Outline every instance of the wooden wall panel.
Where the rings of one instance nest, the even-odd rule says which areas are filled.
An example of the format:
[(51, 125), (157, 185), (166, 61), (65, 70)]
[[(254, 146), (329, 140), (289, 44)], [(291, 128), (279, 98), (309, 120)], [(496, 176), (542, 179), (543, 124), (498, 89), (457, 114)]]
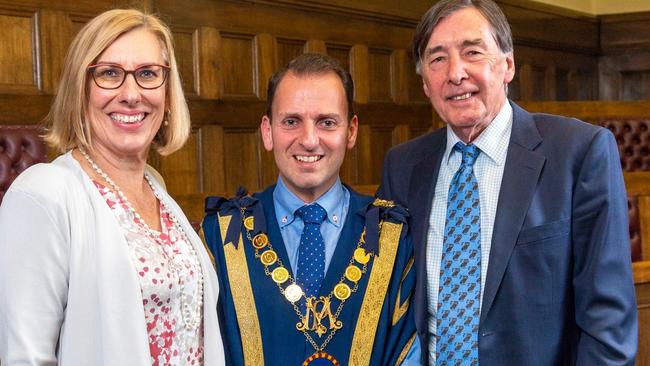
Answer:
[(361, 139), (360, 135), (357, 139), (356, 145), (353, 149), (347, 150), (346, 155), (344, 161), (340, 170), (340, 178), (342, 182), (350, 185), (354, 184), (358, 184), (359, 180), (358, 171), (358, 155), (360, 140)]
[(164, 178), (166, 183), (167, 189), (171, 195), (181, 195), (190, 194), (203, 191), (200, 172), (201, 168), (199, 164), (201, 163), (199, 150), (200, 138), (198, 130), (193, 130), (188, 141), (182, 149), (169, 156), (160, 157), (157, 168)]
[(37, 54), (38, 50), (38, 45), (36, 35), (36, 13), (20, 12), (15, 13), (9, 12), (0, 13), (0, 27), (3, 31), (0, 34), (0, 76), (0, 92), (12, 92), (35, 93), (39, 87), (39, 75)]
[(356, 181), (347, 183), (354, 184), (359, 184), (361, 185), (372, 184), (372, 171), (371, 167), (372, 161), (372, 145), (374, 142), (372, 139), (372, 130), (370, 126), (365, 124), (360, 124), (358, 131), (357, 141), (355, 149), (355, 165), (354, 167), (356, 175)]
[(351, 46), (342, 44), (326, 44), (326, 53), (330, 56), (338, 61), (344, 69), (350, 71)]
[[(68, 48), (72, 40), (73, 24), (70, 18), (64, 12), (44, 9), (40, 11), (38, 17), (40, 25), (39, 28), (40, 51), (39, 55), (41, 66), (41, 81), (42, 91), (49, 94), (54, 94), (56, 92), (63, 68), (64, 59)], [(49, 35), (57, 35), (55, 38)]]
[(601, 30), (600, 35), (602, 56), (600, 57), (599, 74), (599, 89), (601, 99), (614, 100), (635, 100), (650, 99), (650, 90), (647, 86), (650, 69), (650, 12), (643, 13), (608, 15), (600, 17)]
[(350, 73), (354, 81), (355, 90), (354, 91), (354, 99), (355, 103), (366, 104), (369, 100), (370, 88), (369, 71), (369, 51), (367, 45), (354, 45), (350, 51)]
[(376, 184), (376, 182), (381, 182), (381, 178), (383, 163), (383, 157), (393, 144), (393, 127), (389, 126), (384, 127), (371, 128), (370, 139), (370, 160), (363, 163), (368, 165), (359, 168), (368, 176), (370, 180), (359, 183), (366, 184)]
[(306, 42), (307, 41), (291, 39), (283, 38), (278, 38), (276, 42), (277, 42), (277, 60), (278, 68), (283, 67), (291, 61), (292, 59), (305, 52)]
[(391, 88), (392, 90), (392, 85), (391, 50), (387, 49), (373, 48), (369, 50), (368, 58), (369, 64), (368, 70), (369, 100), (371, 102), (393, 102)]
[(645, 70), (627, 71), (621, 72), (621, 100), (644, 100), (650, 99), (650, 69)]
[(256, 73), (254, 67), (254, 57), (255, 51), (254, 36), (245, 34), (229, 33), (221, 33), (221, 68), (223, 80), (223, 94), (224, 98), (256, 98), (257, 85), (256, 80)]
[(193, 32), (193, 53), (194, 57), (193, 64), (193, 72), (199, 74), (194, 76), (195, 84), (195, 90), (201, 98), (208, 99), (217, 99), (223, 94), (223, 90), (221, 82), (221, 38), (218, 30), (208, 27), (201, 27)]
[(261, 177), (261, 182), (260, 189), (266, 187), (275, 183), (277, 179), (279, 174), (279, 170), (275, 163), (275, 159), (273, 153), (265, 150), (263, 146), (260, 141), (260, 155)]
[(206, 125), (200, 127), (198, 132), (200, 148), (196, 151), (200, 154), (196, 159), (200, 162), (200, 173), (202, 188), (201, 192), (226, 192), (225, 174), (223, 169), (225, 162), (224, 139), (223, 127), (216, 125)]
[(390, 77), (391, 87), (390, 92), (392, 101), (399, 105), (404, 105), (409, 103), (409, 74), (412, 72), (406, 50), (399, 49), (391, 51), (390, 62)]
[(259, 153), (260, 144), (257, 129), (224, 129), (224, 138), (223, 142), (225, 158), (223, 169), (225, 177), (225, 188), (226, 192), (235, 192), (239, 186), (244, 186), (252, 191), (261, 190)]
[(188, 97), (190, 96), (197, 95), (198, 93), (195, 83), (194, 61), (197, 57), (194, 46), (194, 32), (190, 29), (185, 30), (177, 30), (173, 32), (175, 47), (175, 53), (184, 91)]
[(260, 100), (266, 100), (267, 96), (267, 90), (268, 82), (275, 71), (279, 68), (277, 60), (276, 40), (272, 35), (264, 33), (262, 34), (258, 34), (255, 38), (255, 52), (254, 57), (256, 88), (255, 93)]

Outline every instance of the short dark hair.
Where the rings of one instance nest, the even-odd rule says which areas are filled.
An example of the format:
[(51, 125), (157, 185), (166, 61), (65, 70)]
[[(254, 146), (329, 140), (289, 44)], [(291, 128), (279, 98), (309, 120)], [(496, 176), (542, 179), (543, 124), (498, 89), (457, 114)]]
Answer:
[(342, 82), (346, 95), (348, 115), (348, 121), (354, 116), (353, 106), (354, 86), (350, 73), (342, 67), (338, 61), (329, 56), (320, 54), (306, 53), (298, 56), (292, 60), (280, 70), (273, 74), (268, 84), (267, 95), (267, 105), (266, 114), (271, 121), (272, 117), (272, 105), (277, 87), (285, 75), (290, 72), (298, 77), (316, 75), (323, 75), (331, 72), (337, 75)]
[(486, 19), (490, 25), (493, 36), (498, 46), (503, 53), (507, 53), (512, 52), (513, 48), (512, 34), (510, 26), (504, 14), (497, 4), (491, 0), (441, 0), (429, 9), (423, 16), (415, 31), (412, 44), (412, 52), (418, 74), (420, 73), (422, 57), (434, 28), (439, 24), (442, 19), (449, 16), (455, 12), (467, 8), (472, 7), (478, 10)]

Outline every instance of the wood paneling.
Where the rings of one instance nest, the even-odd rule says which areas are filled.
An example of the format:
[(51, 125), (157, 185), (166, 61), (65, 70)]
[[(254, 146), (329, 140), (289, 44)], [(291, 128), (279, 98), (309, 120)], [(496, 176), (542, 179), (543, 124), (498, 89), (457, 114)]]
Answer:
[(198, 76), (195, 76), (195, 89), (200, 97), (206, 99), (216, 99), (220, 97), (223, 92), (221, 81), (221, 50), (220, 52), (221, 38), (217, 29), (207, 27), (201, 27), (193, 33), (193, 53), (194, 57), (193, 68), (194, 72), (198, 72)]
[[(40, 22), (39, 30), (40, 50), (39, 56), (41, 65), (41, 83), (43, 92), (50, 94), (54, 94), (56, 92), (63, 68), (63, 64), (67, 49), (72, 40), (73, 24), (65, 12), (45, 9), (40, 11), (38, 18)], [(51, 37), (54, 33), (58, 37)]]
[(253, 35), (233, 33), (221, 33), (221, 67), (223, 82), (223, 94), (224, 98), (255, 98), (257, 95), (256, 71), (254, 67), (254, 60), (255, 48)]
[(178, 195), (189, 194), (203, 191), (201, 179), (201, 168), (199, 164), (201, 164), (199, 149), (200, 138), (198, 130), (193, 130), (188, 141), (182, 149), (169, 156), (160, 157), (157, 168), (165, 180), (167, 189), (171, 195)]
[(283, 67), (289, 63), (292, 59), (305, 52), (306, 41), (282, 38), (277, 38), (277, 56), (278, 68)]
[(268, 83), (269, 80), (273, 74), (278, 68), (276, 45), (275, 39), (272, 35), (263, 33), (265, 34), (258, 34), (255, 38), (255, 48), (256, 94), (260, 100), (266, 100), (267, 96), (266, 95)]
[(406, 50), (393, 50), (391, 55), (390, 62), (391, 89), (390, 92), (392, 101), (399, 105), (403, 105), (409, 103), (409, 74), (412, 72)]
[(0, 27), (3, 31), (0, 34), (0, 75), (0, 92), (35, 92), (39, 86), (39, 75), (37, 55), (39, 50), (36, 40), (36, 16), (32, 13), (4, 14), (0, 13)]
[(351, 47), (350, 45), (338, 44), (334, 43), (330, 43), (326, 45), (326, 54), (333, 58), (337, 60), (344, 69), (350, 71)]
[(224, 151), (227, 157), (224, 162), (223, 168), (225, 177), (225, 186), (226, 192), (235, 192), (238, 187), (242, 186), (246, 187), (250, 190), (261, 190), (259, 152), (260, 147), (257, 129), (224, 129), (224, 137), (223, 141)]
[(386, 49), (373, 48), (369, 50), (368, 59), (369, 64), (368, 69), (369, 99), (370, 102), (393, 102), (391, 89), (392, 75), (393, 75), (391, 65), (391, 50)]
[(195, 59), (194, 42), (194, 31), (187, 29), (189, 30), (181, 31), (177, 30), (173, 32), (175, 47), (175, 54), (177, 61), (178, 67), (182, 82), (183, 89), (187, 96), (197, 95), (198, 93), (195, 82), (194, 59)]
[(650, 12), (643, 13), (608, 15), (600, 16), (600, 33), (601, 53), (606, 55), (626, 53), (632, 51), (639, 51), (643, 52), (650, 49), (650, 28), (648, 25), (650, 22)]

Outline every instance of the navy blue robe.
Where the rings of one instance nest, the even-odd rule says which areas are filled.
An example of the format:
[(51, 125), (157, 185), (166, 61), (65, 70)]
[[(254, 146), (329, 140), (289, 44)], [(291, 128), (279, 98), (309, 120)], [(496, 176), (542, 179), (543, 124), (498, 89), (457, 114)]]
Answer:
[[(214, 256), (220, 288), (218, 310), (228, 365), (242, 365), (262, 362), (266, 365), (300, 365), (316, 351), (303, 334), (295, 328), (299, 318), (290, 302), (280, 292), (278, 287), (264, 271), (264, 266), (255, 255), (255, 250), (246, 236), (246, 230), (242, 225), (240, 242), (223, 244), (222, 233), (228, 229), (219, 227), (219, 217), (224, 218), (224, 210), (210, 209), (203, 223), (203, 228), (207, 246)], [(415, 286), (415, 271), (413, 267), (412, 246), (405, 222), (392, 243), (379, 241), (378, 256), (372, 256), (357, 290), (346, 301), (338, 318), (343, 324), (323, 351), (331, 355), (342, 365), (356, 365), (361, 363), (373, 365), (394, 365), (405, 356), (415, 337), (415, 327), (410, 299)], [(366, 214), (373, 198), (358, 194), (349, 188), (350, 194), (349, 211), (332, 259), (318, 294), (326, 297), (340, 280), (353, 255), (366, 221)], [(274, 185), (263, 192), (253, 195), (263, 207), (264, 218), (254, 218), (265, 220), (267, 234), (274, 250), (289, 272), (293, 274), (274, 211), (273, 195)], [(378, 265), (373, 278), (387, 278), (385, 291), (366, 291), (376, 261), (390, 259), (391, 252), (394, 257), (394, 265), (389, 267)], [(314, 331), (310, 333), (318, 345), (322, 344), (332, 330), (320, 337)], [(335, 312), (340, 301), (332, 295), (331, 312)], [(239, 261), (233, 260), (235, 249), (240, 250)], [(242, 219), (235, 214), (228, 226)], [(237, 280), (236, 290), (230, 287)], [(364, 299), (366, 311), (362, 314)], [(387, 268), (381, 274), (379, 268)]]

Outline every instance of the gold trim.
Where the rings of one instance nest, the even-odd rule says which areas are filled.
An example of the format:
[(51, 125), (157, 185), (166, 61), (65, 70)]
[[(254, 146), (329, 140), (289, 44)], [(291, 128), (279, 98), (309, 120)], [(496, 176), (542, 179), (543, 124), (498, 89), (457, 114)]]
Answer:
[(385, 200), (377, 198), (376, 198), (373, 203), (374, 206), (387, 208), (391, 208), (395, 206), (394, 202), (390, 200)]
[(411, 348), (416, 338), (417, 334), (418, 333), (414, 333), (408, 341), (400, 353), (395, 363), (395, 366), (397, 366), (401, 365)]
[[(242, 236), (240, 234), (237, 248), (231, 242), (223, 247), (224, 251), (228, 275), (239, 328), (245, 365), (264, 365), (261, 331), (257, 312), (253, 295), (252, 289)], [(224, 238), (232, 216), (222, 217), (218, 216), (221, 233), (221, 237)]]
[(405, 303), (400, 303), (402, 285), (405, 279), (412, 267), (414, 263), (414, 259), (415, 258), (411, 257), (406, 266), (401, 278), (397, 295), (395, 305), (395, 309), (393, 313), (392, 324), (394, 327), (397, 323), (407, 311), (410, 303), (411, 293), (404, 302)]
[(370, 364), (377, 326), (392, 273), (400, 237), (403, 225), (384, 221), (381, 224), (381, 232), (379, 240), (379, 251), (380, 255), (375, 256), (362, 305), (360, 309), (354, 335), (350, 349), (351, 349), (348, 365), (366, 365)]

